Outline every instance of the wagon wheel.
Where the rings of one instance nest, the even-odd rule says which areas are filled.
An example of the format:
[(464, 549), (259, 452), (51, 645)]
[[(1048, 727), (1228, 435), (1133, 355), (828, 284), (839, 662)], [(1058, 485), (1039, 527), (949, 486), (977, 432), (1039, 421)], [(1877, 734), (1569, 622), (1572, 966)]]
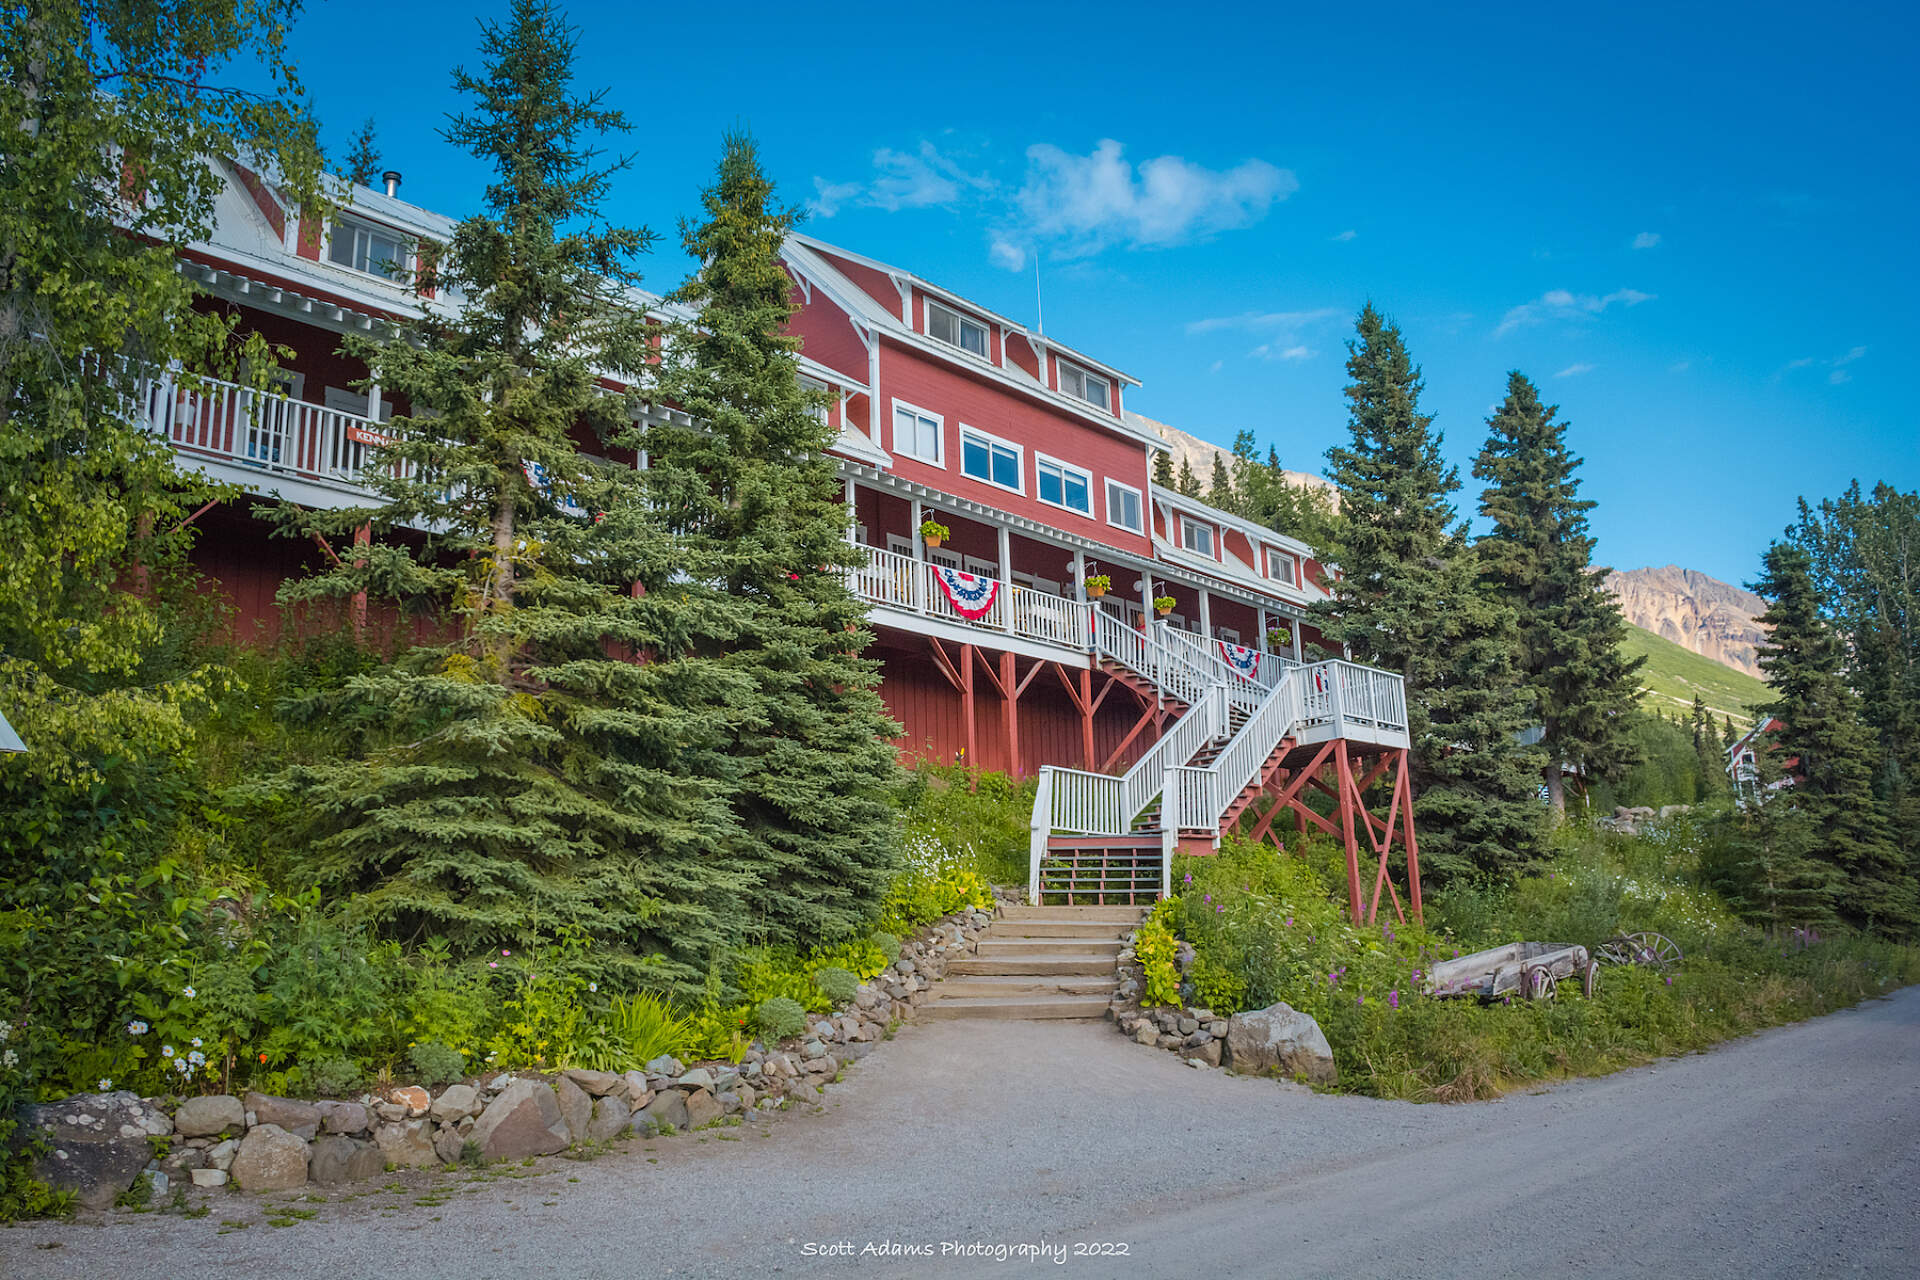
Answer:
[(1631, 938), (1624, 936), (1619, 936), (1599, 945), (1594, 952), (1595, 958), (1601, 963), (1611, 965), (1633, 964), (1637, 950)]
[(1683, 959), (1681, 948), (1669, 938), (1662, 934), (1651, 932), (1642, 932), (1629, 935), (1624, 940), (1631, 948), (1632, 962), (1657, 968), (1665, 968)]
[(1584, 998), (1591, 1000), (1595, 995), (1599, 979), (1600, 963), (1596, 960), (1590, 960), (1584, 969), (1582, 977), (1582, 986)]
[(1532, 1001), (1550, 1001), (1554, 998), (1557, 982), (1549, 969), (1544, 966), (1539, 966), (1527, 971), (1523, 978), (1526, 998)]

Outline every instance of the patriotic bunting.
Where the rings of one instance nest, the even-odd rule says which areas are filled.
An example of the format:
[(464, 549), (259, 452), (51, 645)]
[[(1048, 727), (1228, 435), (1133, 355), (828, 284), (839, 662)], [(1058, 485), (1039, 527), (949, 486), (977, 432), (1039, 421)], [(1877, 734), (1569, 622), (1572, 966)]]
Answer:
[(969, 574), (949, 567), (933, 565), (935, 578), (948, 600), (960, 615), (970, 621), (977, 621), (986, 616), (996, 602), (999, 583), (997, 579)]
[(1260, 650), (1219, 640), (1217, 644), (1222, 658), (1231, 669), (1242, 678), (1251, 681), (1257, 677), (1262, 655)]

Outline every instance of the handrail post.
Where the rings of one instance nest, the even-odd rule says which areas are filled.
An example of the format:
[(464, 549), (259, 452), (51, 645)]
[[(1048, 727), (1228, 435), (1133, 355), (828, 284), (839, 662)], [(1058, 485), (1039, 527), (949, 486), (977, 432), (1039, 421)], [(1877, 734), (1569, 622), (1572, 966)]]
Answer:
[(1053, 766), (1041, 766), (1033, 812), (1030, 822), (1030, 869), (1028, 891), (1028, 903), (1036, 905), (1040, 902), (1041, 865), (1052, 828)]
[(1342, 663), (1336, 661), (1330, 664), (1330, 710), (1335, 730), (1334, 736), (1339, 739), (1346, 739), (1344, 687), (1345, 683), (1345, 674)]

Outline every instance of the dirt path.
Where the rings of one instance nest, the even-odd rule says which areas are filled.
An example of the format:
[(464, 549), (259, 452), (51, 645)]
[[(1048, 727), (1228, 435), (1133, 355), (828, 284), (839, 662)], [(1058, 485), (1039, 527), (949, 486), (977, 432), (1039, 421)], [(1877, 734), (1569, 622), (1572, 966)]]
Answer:
[[(276, 1280), (414, 1278), (1053, 1274), (1277, 1277), (1631, 1275), (1675, 1277), (1916, 1273), (1920, 1228), (1920, 988), (1890, 999), (1665, 1064), (1483, 1105), (1438, 1108), (1336, 1097), (1184, 1067), (1171, 1055), (1131, 1045), (1103, 1024), (938, 1024), (912, 1028), (864, 1061), (818, 1114), (634, 1145), (596, 1159), (441, 1177), (436, 1194), (414, 1189), (290, 1205), (228, 1196), (202, 1219), (147, 1215), (0, 1230), (0, 1275), (10, 1277), (263, 1276)], [(985, 1247), (1126, 1245), (1126, 1257), (1067, 1257), (1065, 1265), (941, 1255), (948, 1242)], [(861, 1255), (868, 1242), (930, 1247), (933, 1257)]]

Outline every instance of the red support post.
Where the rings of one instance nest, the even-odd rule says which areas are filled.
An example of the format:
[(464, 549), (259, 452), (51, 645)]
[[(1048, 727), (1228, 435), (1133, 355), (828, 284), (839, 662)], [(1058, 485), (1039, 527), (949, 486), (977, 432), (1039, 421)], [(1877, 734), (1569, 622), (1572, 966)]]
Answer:
[(960, 669), (965, 735), (965, 763), (968, 768), (977, 768), (977, 746), (973, 664), (974, 647), (969, 644), (962, 644)]
[(1357, 924), (1363, 922), (1361, 890), (1358, 867), (1354, 807), (1356, 803), (1351, 765), (1345, 741), (1335, 742), (1335, 760), (1337, 776), (1337, 792), (1348, 871), (1350, 918)]
[[(352, 598), (351, 609), (352, 624), (356, 640), (361, 639), (366, 625), (368, 596), (364, 588), (355, 592)], [(364, 570), (368, 562), (365, 549), (370, 546), (371, 531), (370, 523), (364, 522), (354, 529), (354, 544), (357, 550), (353, 564), (354, 570)]]

